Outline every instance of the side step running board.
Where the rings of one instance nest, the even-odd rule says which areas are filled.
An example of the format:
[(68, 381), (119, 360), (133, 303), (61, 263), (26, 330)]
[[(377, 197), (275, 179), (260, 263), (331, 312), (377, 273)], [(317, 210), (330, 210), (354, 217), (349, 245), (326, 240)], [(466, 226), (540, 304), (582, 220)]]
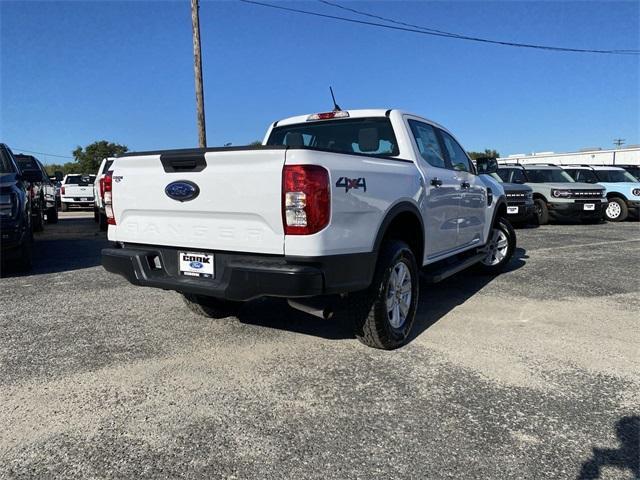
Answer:
[(455, 263), (444, 265), (433, 270), (427, 270), (422, 273), (424, 279), (429, 283), (436, 283), (441, 281), (481, 261), (486, 255), (484, 252)]

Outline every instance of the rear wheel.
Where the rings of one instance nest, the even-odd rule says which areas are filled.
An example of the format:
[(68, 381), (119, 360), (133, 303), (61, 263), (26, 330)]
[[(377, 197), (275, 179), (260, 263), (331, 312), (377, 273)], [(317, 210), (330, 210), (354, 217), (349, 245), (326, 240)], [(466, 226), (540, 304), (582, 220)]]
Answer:
[(608, 221), (615, 222), (620, 222), (625, 220), (628, 216), (628, 208), (625, 201), (618, 197), (614, 197), (609, 199), (609, 203), (605, 211), (605, 217)]
[(240, 302), (235, 302), (201, 295), (189, 294), (183, 294), (183, 299), (187, 308), (198, 315), (216, 319), (225, 318), (236, 314), (241, 304)]
[(61, 209), (63, 212), (67, 212), (69, 209), (69, 208), (68, 204), (67, 204), (63, 202), (61, 205)]
[(508, 221), (503, 218), (498, 218), (490, 233), (488, 244), (478, 251), (486, 254), (484, 258), (480, 263), (480, 267), (484, 272), (491, 273), (498, 273), (504, 269), (511, 259), (516, 247), (516, 235), (515, 231)]
[(107, 218), (105, 214), (101, 213), (99, 213), (99, 229), (102, 231), (107, 231), (108, 227)]
[(33, 217), (32, 221), (33, 231), (38, 232), (43, 231), (44, 227), (44, 211), (40, 208), (38, 208), (38, 209)]
[(54, 224), (58, 222), (58, 213), (57, 209), (54, 205), (53, 207), (50, 207), (47, 211), (47, 223), (52, 224)]
[(548, 224), (549, 220), (549, 212), (546, 203), (543, 199), (534, 199), (534, 209), (537, 221), (539, 225), (544, 225)]
[(359, 341), (370, 347), (389, 350), (397, 348), (406, 343), (414, 324), (419, 292), (419, 273), (417, 263), (413, 252), (405, 242), (398, 240), (384, 242), (380, 252), (372, 284), (367, 290), (350, 294), (346, 297), (344, 311), (354, 323), (354, 333)]

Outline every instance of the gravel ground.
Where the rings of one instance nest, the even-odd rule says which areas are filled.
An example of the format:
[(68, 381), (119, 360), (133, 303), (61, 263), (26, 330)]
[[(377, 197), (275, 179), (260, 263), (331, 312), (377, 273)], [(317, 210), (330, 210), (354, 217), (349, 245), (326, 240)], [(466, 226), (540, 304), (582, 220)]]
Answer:
[(640, 353), (638, 253), (640, 230), (637, 222), (596, 225), (557, 225), (518, 230), (519, 248), (508, 273), (493, 279), (464, 272), (436, 286), (422, 286), (417, 335), (408, 346), (393, 352), (375, 351), (356, 342), (344, 324), (320, 320), (290, 309), (282, 301), (264, 300), (248, 303), (237, 317), (214, 322), (188, 312), (178, 294), (135, 287), (101, 269), (99, 251), (108, 244), (88, 214), (70, 212), (37, 236), (36, 268), (30, 275), (14, 276), (6, 271), (0, 283), (0, 478), (78, 478), (381, 479), (640, 478)]

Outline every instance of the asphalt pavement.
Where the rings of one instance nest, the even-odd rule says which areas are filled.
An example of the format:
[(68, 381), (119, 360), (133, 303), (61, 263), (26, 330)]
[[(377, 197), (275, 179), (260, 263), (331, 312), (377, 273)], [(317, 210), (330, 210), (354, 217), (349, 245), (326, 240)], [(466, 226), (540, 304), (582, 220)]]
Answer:
[(100, 249), (109, 244), (88, 213), (69, 212), (36, 236), (35, 270), (26, 276), (3, 272), (0, 285), (0, 478), (412, 479), (454, 479), (640, 478), (640, 385), (639, 270), (640, 224), (556, 225), (518, 230), (518, 249), (507, 273), (495, 278), (464, 272), (440, 284), (422, 286), (416, 335), (407, 346), (392, 352), (372, 350), (355, 341), (347, 325), (291, 310), (283, 300), (267, 299), (247, 303), (237, 317), (212, 321), (189, 312), (177, 293), (131, 286), (123, 278), (105, 272), (100, 265)]

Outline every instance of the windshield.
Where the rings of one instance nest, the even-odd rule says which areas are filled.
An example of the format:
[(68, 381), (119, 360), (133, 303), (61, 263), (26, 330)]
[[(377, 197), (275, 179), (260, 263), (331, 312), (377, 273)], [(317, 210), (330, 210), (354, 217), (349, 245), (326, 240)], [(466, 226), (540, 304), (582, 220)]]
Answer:
[(3, 148), (0, 148), (0, 174), (14, 173), (14, 168), (12, 163), (8, 155)]
[(529, 182), (534, 183), (572, 183), (575, 181), (567, 173), (560, 169), (546, 168), (548, 169), (527, 169), (526, 172)]
[(73, 185), (86, 186), (95, 182), (95, 175), (75, 175), (73, 176), (68, 176), (64, 183), (67, 185)]
[(502, 183), (504, 182), (500, 175), (496, 172), (492, 173), (491, 172), (490, 176), (499, 182)]
[(386, 156), (395, 156), (399, 153), (396, 139), (389, 118), (359, 118), (357, 119), (345, 119), (324, 121), (290, 125), (274, 128), (268, 140), (266, 145), (284, 145), (292, 147), (308, 146), (343, 153), (364, 153), (369, 155)]
[(630, 174), (638, 181), (640, 181), (640, 166), (624, 166), (625, 170)]
[(624, 182), (638, 182), (631, 174), (624, 170), (597, 170), (596, 174), (600, 182), (609, 182), (613, 183)]

